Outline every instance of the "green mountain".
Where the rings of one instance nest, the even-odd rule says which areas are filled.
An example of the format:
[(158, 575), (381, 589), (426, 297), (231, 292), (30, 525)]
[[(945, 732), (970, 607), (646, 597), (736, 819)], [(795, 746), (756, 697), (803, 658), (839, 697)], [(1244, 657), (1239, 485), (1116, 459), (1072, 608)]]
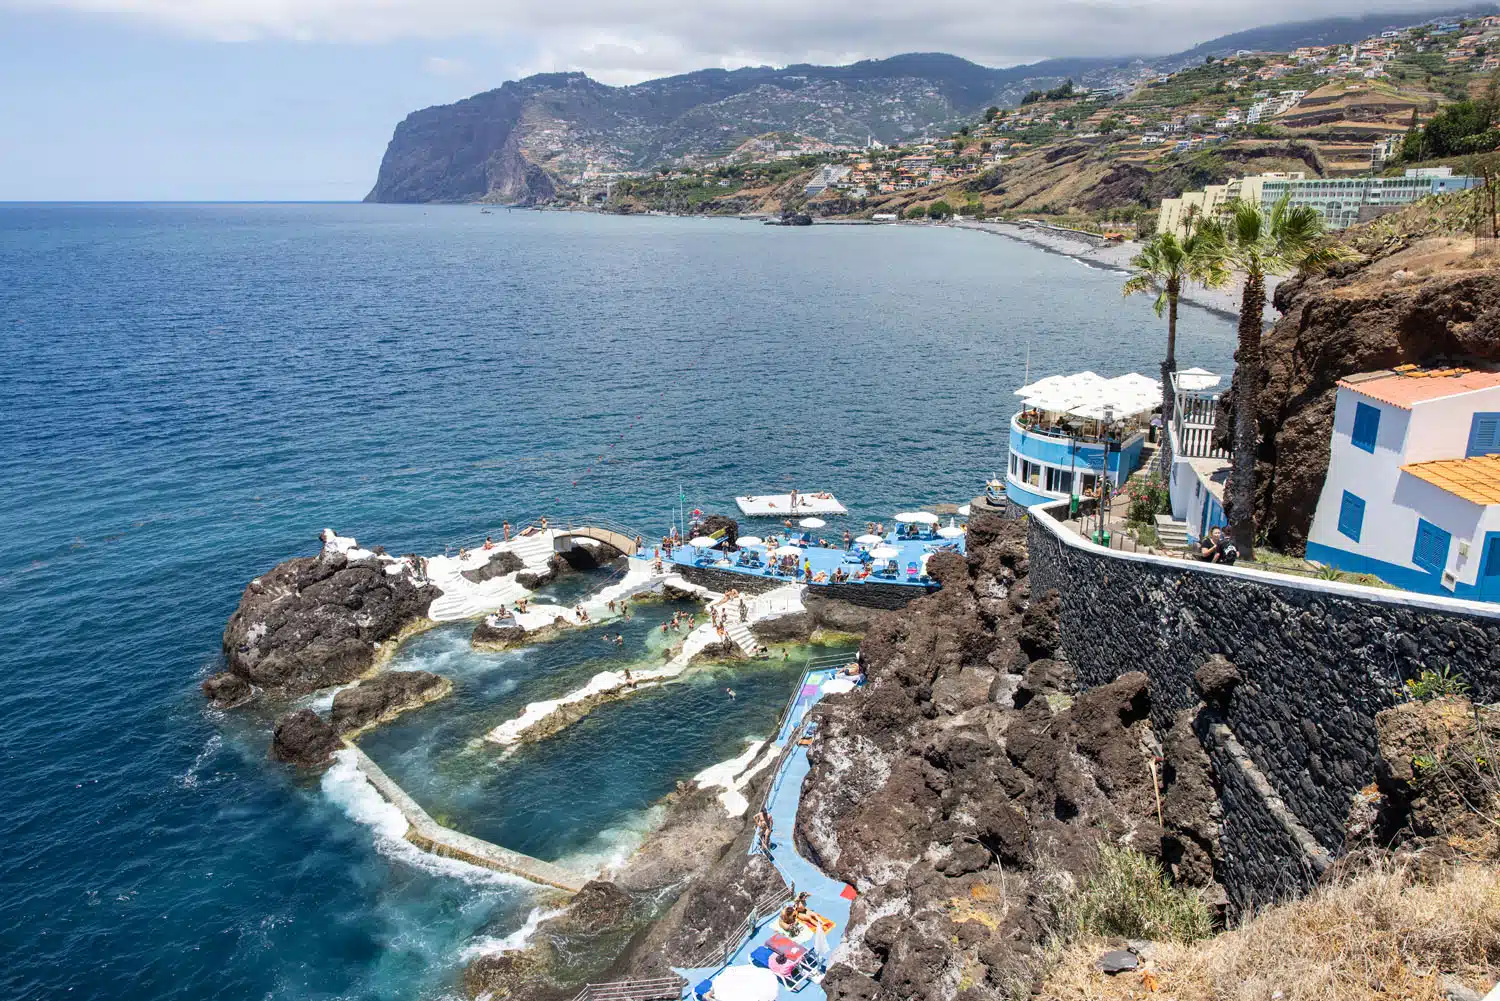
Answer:
[(1416, 23), (1432, 13), (1324, 20), (1260, 28), (1208, 42), (1188, 52), (1150, 59), (1058, 59), (996, 70), (942, 53), (913, 53), (841, 66), (799, 65), (699, 71), (623, 87), (606, 86), (580, 73), (537, 74), (455, 103), (415, 111), (396, 127), (368, 202), (464, 202), (481, 200), (526, 203), (549, 199), (560, 186), (688, 158), (705, 158), (729, 150), (748, 138), (772, 132), (797, 133), (836, 143), (864, 143), (869, 136), (888, 144), (943, 131), (978, 117), (988, 105), (1013, 106), (1028, 90), (1049, 88), (1070, 79), (1101, 87), (1136, 80), (1146, 67), (1170, 69), (1236, 48), (1283, 48), (1361, 38), (1380, 27)]

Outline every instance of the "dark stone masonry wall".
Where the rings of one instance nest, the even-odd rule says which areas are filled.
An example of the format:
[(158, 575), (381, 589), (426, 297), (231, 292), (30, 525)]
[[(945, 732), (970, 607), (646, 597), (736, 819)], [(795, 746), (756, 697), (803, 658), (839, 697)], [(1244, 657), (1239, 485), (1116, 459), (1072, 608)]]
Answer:
[[(1243, 679), (1224, 707), (1222, 721), (1290, 811), (1327, 851), (1339, 851), (1352, 794), (1373, 780), (1377, 753), (1375, 713), (1400, 702), (1402, 684), (1425, 668), (1448, 667), (1466, 679), (1477, 701), (1500, 700), (1500, 613), (1471, 612), (1433, 598), (1334, 585), (1156, 557), (1143, 557), (1063, 542), (1057, 522), (1033, 516), (1028, 533), (1033, 589), (1056, 588), (1061, 596), (1062, 646), (1084, 685), (1104, 684), (1128, 670), (1146, 670), (1151, 682), (1154, 722), (1165, 730), (1176, 713), (1200, 702), (1192, 675), (1209, 655), (1219, 653), (1236, 665)], [(1225, 818), (1247, 832), (1259, 818)], [(1224, 752), (1205, 739), (1210, 753), (1225, 764)], [(1239, 789), (1244, 804), (1256, 798)]]

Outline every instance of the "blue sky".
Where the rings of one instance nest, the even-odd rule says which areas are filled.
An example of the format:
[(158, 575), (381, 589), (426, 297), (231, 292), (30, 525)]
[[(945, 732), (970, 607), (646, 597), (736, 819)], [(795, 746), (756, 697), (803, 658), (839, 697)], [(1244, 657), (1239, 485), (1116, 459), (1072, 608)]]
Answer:
[(369, 191), (393, 127), (413, 109), (453, 101), (531, 72), (577, 69), (613, 85), (702, 68), (798, 62), (839, 63), (912, 51), (946, 51), (997, 67), (1063, 55), (1161, 54), (1254, 25), (1378, 10), (1448, 9), (1458, 0), (1052, 0), (867, 0), (855, 8), (793, 0), (282, 0), (0, 0), (0, 200), (353, 200)]

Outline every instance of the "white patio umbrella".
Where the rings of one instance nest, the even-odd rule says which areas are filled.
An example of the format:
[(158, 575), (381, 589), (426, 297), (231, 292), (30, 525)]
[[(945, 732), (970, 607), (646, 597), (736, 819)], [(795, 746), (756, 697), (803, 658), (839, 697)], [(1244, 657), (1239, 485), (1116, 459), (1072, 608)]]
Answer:
[(893, 516), (894, 520), (899, 523), (912, 523), (924, 520), (920, 517), (924, 512), (900, 512)]
[(870, 534), (866, 534), (858, 537), (853, 541), (863, 545), (880, 545), (884, 540), (881, 536)]
[(900, 550), (894, 547), (888, 546), (881, 546), (871, 550), (870, 555), (877, 559), (887, 559), (899, 557)]
[(957, 509), (957, 514), (962, 517), (968, 517), (971, 513), (971, 506), (968, 504), (964, 504)]
[(778, 557), (791, 556), (802, 556), (804, 551), (798, 547), (788, 545), (777, 548), (773, 554)]
[(955, 525), (949, 525), (938, 529), (937, 534), (943, 538), (955, 538), (965, 535), (964, 529)]
[(764, 544), (764, 540), (756, 536), (744, 536), (738, 538), (737, 542), (739, 546), (743, 547), (754, 546), (759, 546)]
[(717, 1001), (775, 1001), (779, 992), (779, 982), (775, 974), (768, 969), (746, 965), (739, 965), (726, 968), (713, 980), (713, 993)]
[(800, 520), (798, 523), (800, 527), (814, 529), (825, 527), (827, 523), (825, 520), (815, 517), (811, 517)]
[(718, 540), (705, 536), (699, 536), (689, 540), (688, 545), (696, 548), (703, 549), (711, 548), (718, 544)]
[(911, 514), (910, 519), (911, 521), (924, 524), (936, 524), (940, 522), (940, 518), (935, 513), (924, 511), (918, 511)]

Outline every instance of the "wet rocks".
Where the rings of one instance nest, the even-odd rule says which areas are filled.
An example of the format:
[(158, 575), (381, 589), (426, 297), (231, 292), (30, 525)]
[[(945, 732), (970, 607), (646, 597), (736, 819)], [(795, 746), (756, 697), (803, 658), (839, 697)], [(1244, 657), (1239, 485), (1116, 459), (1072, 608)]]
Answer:
[(569, 569), (569, 565), (560, 555), (554, 554), (548, 561), (544, 568), (537, 570), (527, 570), (517, 573), (515, 580), (521, 586), (529, 590), (535, 591), (552, 582), (560, 575)]
[(498, 620), (492, 624), (487, 617), (477, 623), (471, 635), (471, 645), (476, 649), (494, 652), (500, 652), (528, 642), (529, 634), (522, 626), (513, 622)]
[(418, 707), (446, 696), (453, 689), (450, 681), (427, 671), (399, 671), (384, 673), (338, 692), (332, 702), (331, 723), (333, 731), (346, 736), (382, 722), (387, 722), (406, 710)]
[(389, 572), (397, 565), (375, 556), (351, 561), (345, 553), (325, 549), (319, 556), (289, 559), (248, 585), (222, 636), (227, 670), (259, 687), (294, 696), (353, 680), (376, 666), (402, 636), (423, 625), (429, 605), (440, 592), (434, 585), (416, 583), (407, 571)]
[(215, 708), (225, 709), (233, 708), (246, 702), (253, 696), (253, 688), (245, 679), (229, 671), (224, 671), (216, 674), (203, 681), (200, 688)]
[(329, 763), (332, 755), (341, 745), (338, 735), (330, 725), (310, 709), (301, 709), (285, 715), (276, 723), (271, 746), (271, 756), (276, 760), (306, 768), (320, 767)]

